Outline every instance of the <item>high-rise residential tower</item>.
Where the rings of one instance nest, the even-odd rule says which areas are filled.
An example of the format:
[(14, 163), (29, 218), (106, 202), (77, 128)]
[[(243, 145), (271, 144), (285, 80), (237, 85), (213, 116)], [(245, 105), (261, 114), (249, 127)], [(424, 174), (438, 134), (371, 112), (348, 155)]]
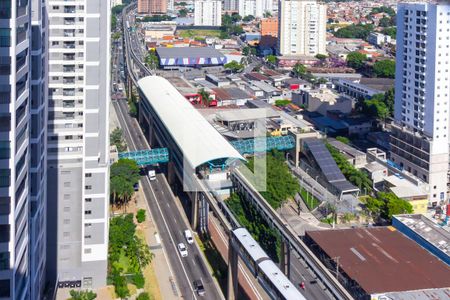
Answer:
[(110, 1), (100, 0), (76, 0), (70, 1), (48, 0), (49, 16), (49, 103), (48, 126), (48, 210), (48, 243), (49, 274), (57, 274), (56, 280), (60, 286), (69, 283), (79, 284), (83, 288), (96, 288), (106, 284), (108, 240), (109, 174), (109, 136), (108, 132), (110, 85)]
[(138, 0), (137, 3), (137, 13), (140, 14), (144, 15), (149, 14), (149, 12), (150, 0)]
[(194, 10), (194, 25), (199, 26), (221, 26), (222, 6), (221, 0), (196, 0)]
[[(137, 10), (138, 14), (144, 15), (153, 14), (166, 14), (167, 12), (168, 4), (168, 0), (138, 0), (138, 6)], [(173, 9), (173, 1), (169, 3), (169, 8)]]
[(314, 56), (318, 54), (326, 54), (326, 37), (327, 9), (325, 4), (319, 4), (314, 0), (279, 0), (279, 20), (278, 49), (279, 54), (293, 56)]
[(34, 0), (5, 0), (0, 2), (0, 299), (41, 299), (45, 284), (46, 200), (46, 118), (47, 112), (46, 69), (46, 11), (45, 2)]
[(439, 4), (423, 3), (411, 3), (399, 4), (397, 18), (397, 36), (395, 98), (395, 123), (392, 128), (391, 141), (391, 159), (402, 168), (429, 184), (429, 199), (431, 204), (435, 205), (448, 199), (448, 191), (450, 116), (450, 5), (448, 1), (443, 1)]
[(243, 17), (250, 15), (259, 18), (263, 17), (265, 12), (273, 13), (273, 0), (238, 0), (238, 10), (239, 14)]

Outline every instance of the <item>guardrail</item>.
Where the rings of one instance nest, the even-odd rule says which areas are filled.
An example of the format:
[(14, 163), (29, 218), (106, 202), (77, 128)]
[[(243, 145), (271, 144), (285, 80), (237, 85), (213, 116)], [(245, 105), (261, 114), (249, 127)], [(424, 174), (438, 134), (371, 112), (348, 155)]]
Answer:
[(243, 186), (247, 193), (249, 193), (262, 214), (266, 219), (266, 221), (277, 229), (286, 241), (288, 241), (291, 247), (300, 255), (328, 289), (337, 299), (348, 300), (352, 300), (354, 299), (349, 293), (323, 264), (297, 235), (280, 217), (276, 212), (254, 188), (238, 169), (232, 170), (231, 177), (232, 181)]

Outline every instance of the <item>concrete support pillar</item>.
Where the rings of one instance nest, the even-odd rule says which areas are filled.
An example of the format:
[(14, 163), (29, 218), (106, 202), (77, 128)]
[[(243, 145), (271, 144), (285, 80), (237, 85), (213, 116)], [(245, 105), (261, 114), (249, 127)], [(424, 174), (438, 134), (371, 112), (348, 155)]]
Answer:
[(172, 186), (174, 184), (175, 180), (175, 169), (174, 165), (172, 161), (169, 161), (167, 164), (167, 179), (169, 186)]
[(280, 268), (285, 275), (290, 279), (290, 246), (288, 241), (284, 241), (284, 239), (281, 244), (281, 255)]
[(236, 250), (234, 249), (232, 240), (231, 237), (229, 241), (228, 254), (228, 275), (227, 296), (227, 300), (232, 300), (237, 299), (238, 287), (238, 254)]
[(190, 192), (189, 195), (190, 195), (191, 203), (191, 226), (192, 230), (196, 231), (197, 229), (198, 223), (198, 219), (199, 199), (199, 193), (197, 192)]

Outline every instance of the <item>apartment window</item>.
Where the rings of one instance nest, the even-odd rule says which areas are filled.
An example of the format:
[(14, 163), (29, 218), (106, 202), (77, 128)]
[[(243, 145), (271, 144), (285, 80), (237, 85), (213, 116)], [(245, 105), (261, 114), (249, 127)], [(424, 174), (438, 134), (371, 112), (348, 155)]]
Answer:
[(85, 223), (85, 227), (91, 227), (92, 225), (92, 223)]
[(70, 219), (64, 219), (63, 223), (66, 225), (70, 224)]
[(85, 235), (85, 237), (84, 235), (85, 239), (91, 239), (91, 235)]
[(1, 252), (0, 255), (0, 270), (8, 270), (9, 268), (9, 262), (10, 256), (9, 252)]
[(70, 232), (63, 232), (63, 237), (67, 238), (70, 237)]
[(0, 280), (0, 298), (4, 298), (2, 297), (9, 298), (10, 296), (10, 280), (8, 279), (4, 279), (6, 280)]
[(85, 214), (87, 215), (91, 215), (92, 213), (92, 211), (90, 210), (85, 210)]
[(63, 210), (65, 211), (63, 212), (70, 212), (71, 208), (70, 210), (70, 207), (66, 206), (66, 208), (65, 206)]
[(85, 248), (84, 251), (85, 254), (90, 254), (92, 251), (92, 249), (90, 248)]
[(85, 201), (88, 202), (92, 202), (92, 198), (85, 198)]
[(92, 188), (92, 186), (90, 185), (86, 185), (85, 188), (87, 190), (91, 190)]
[(87, 173), (86, 172), (85, 177), (92, 177), (92, 173)]

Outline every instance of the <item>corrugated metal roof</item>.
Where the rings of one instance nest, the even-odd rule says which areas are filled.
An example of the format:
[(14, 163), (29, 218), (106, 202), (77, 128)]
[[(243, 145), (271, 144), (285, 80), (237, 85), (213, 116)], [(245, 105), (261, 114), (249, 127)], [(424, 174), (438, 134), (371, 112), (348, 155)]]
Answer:
[(164, 78), (157, 76), (149, 76), (139, 80), (138, 84), (146, 99), (167, 129), (182, 152), (186, 160), (190, 163), (191, 167), (195, 168), (207, 162), (218, 159), (227, 158), (244, 159), (230, 143), (215, 130), (211, 125), (176, 89), (171, 83)]
[(213, 48), (207, 47), (182, 47), (172, 48), (160, 47), (156, 49), (157, 53), (160, 58), (177, 58), (184, 57), (188, 58), (195, 57), (207, 57), (211, 58), (222, 57), (226, 57), (222, 53), (218, 51)]
[(339, 266), (348, 276), (354, 280), (369, 294), (418, 290), (450, 287), (450, 268), (437, 258), (392, 227), (379, 227), (375, 228), (365, 228), (317, 231), (307, 231), (306, 235), (312, 238), (317, 245), (327, 254), (329, 258), (336, 260), (338, 256)]

